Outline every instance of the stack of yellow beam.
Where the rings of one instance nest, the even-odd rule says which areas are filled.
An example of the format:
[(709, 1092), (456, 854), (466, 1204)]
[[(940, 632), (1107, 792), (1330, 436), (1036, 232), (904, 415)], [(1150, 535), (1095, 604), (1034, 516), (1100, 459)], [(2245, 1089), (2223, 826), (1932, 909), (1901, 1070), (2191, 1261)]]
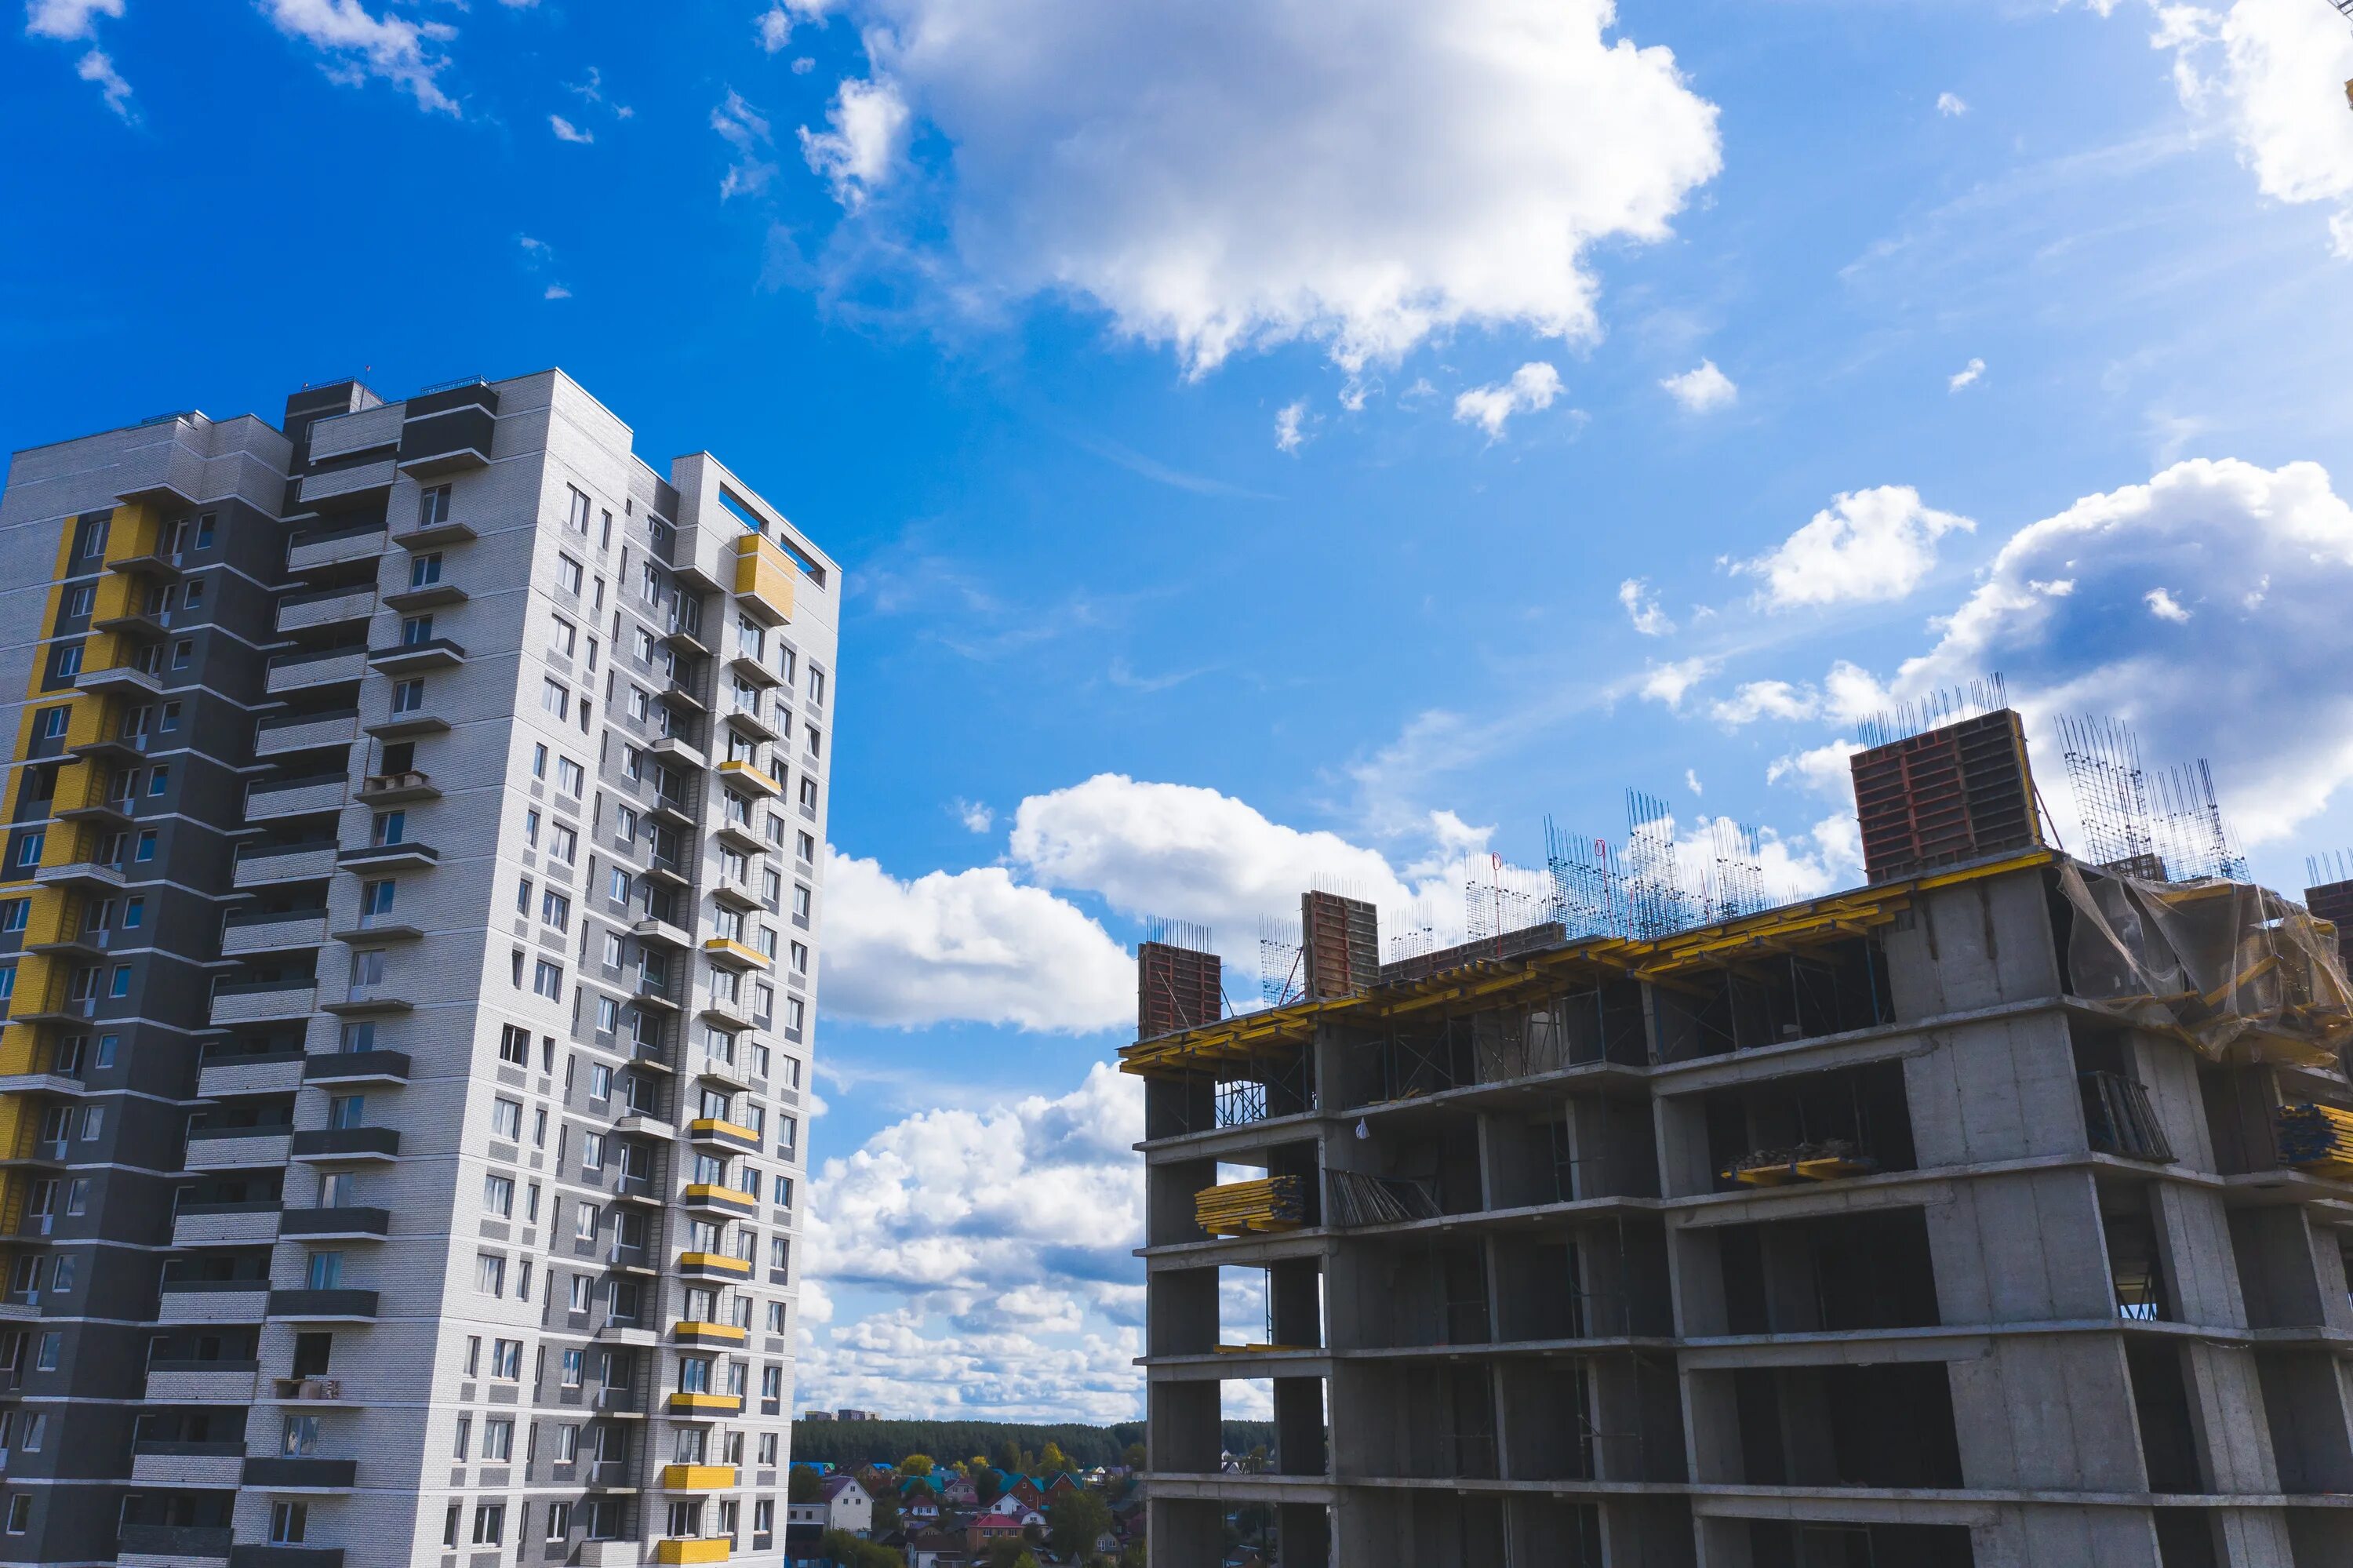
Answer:
[(2283, 1105), (2278, 1117), (2279, 1154), (2282, 1163), (2307, 1173), (2353, 1181), (2353, 1112), (2316, 1104), (2304, 1103)]
[(1763, 1150), (1746, 1157), (1719, 1173), (1723, 1179), (1751, 1186), (1776, 1186), (1800, 1181), (1826, 1181), (1870, 1173), (1876, 1169), (1876, 1161), (1860, 1154), (1853, 1144), (1842, 1139), (1800, 1144), (1791, 1149)]
[(1202, 1229), (1220, 1235), (1295, 1230), (1305, 1222), (1300, 1179), (1295, 1176), (1279, 1176), (1206, 1188), (1196, 1195), (1196, 1218)]

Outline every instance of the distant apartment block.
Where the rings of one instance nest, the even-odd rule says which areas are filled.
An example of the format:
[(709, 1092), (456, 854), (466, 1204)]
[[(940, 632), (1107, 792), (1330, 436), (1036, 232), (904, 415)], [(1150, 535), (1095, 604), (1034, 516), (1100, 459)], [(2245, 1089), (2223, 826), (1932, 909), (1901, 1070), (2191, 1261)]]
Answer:
[(0, 687), (16, 736), (0, 862), (0, 1562), (301, 1568), (425, 1564), (781, 1562), (803, 1160), (835, 678), (839, 569), (776, 510), (706, 453), (649, 468), (625, 424), (562, 373), (447, 385), (391, 403), (348, 381), (290, 397), (280, 424), (183, 413), (15, 454), (0, 506)]
[[(2157, 856), (2088, 865), (2044, 844), (2016, 717), (2004, 710), (1862, 753), (1855, 760), (1869, 885), (1822, 898), (1696, 923), (1656, 919), (1639, 882), (1609, 883), (1561, 922), (1375, 966), (1370, 906), (1309, 894), (1302, 997), (1221, 1017), (1213, 953), (1147, 943), (1139, 957), (1141, 1033), (1124, 1065), (1146, 1078), (1149, 1557), (1155, 1568), (1211, 1568), (1229, 1560), (1229, 1521), (1272, 1517), (1282, 1568), (2323, 1568), (2353, 1563), (2352, 1092), (2341, 1055), (2353, 1025), (2331, 928), (2284, 897), (2224, 875), (2168, 881)], [(1243, 1379), (1271, 1385), (1277, 1442), (1263, 1471), (1220, 1470), (1219, 1427)], [(1246, 1291), (1263, 1292), (1263, 1322), (1220, 1325)]]

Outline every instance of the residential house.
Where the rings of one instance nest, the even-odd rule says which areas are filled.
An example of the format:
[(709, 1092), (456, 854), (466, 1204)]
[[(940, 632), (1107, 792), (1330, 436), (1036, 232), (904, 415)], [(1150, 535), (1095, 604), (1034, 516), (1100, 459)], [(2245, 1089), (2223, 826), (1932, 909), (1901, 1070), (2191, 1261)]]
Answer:
[(862, 1537), (871, 1533), (872, 1526), (872, 1496), (853, 1476), (835, 1475), (827, 1477), (820, 1484), (819, 1499), (824, 1509), (823, 1522), (825, 1528), (844, 1530)]
[(1007, 1502), (1002, 1503), (974, 1518), (966, 1527), (965, 1538), (968, 1550), (976, 1555), (986, 1550), (987, 1542), (1008, 1537), (1019, 1538), (1031, 1524), (1043, 1529), (1046, 1521), (1043, 1515), (1035, 1510)]
[(965, 1476), (950, 1476), (942, 1488), (941, 1494), (943, 1502), (950, 1507), (976, 1508), (980, 1501), (978, 1489), (972, 1479)]
[(964, 1534), (944, 1531), (935, 1531), (915, 1534), (907, 1542), (908, 1568), (966, 1568), (973, 1559)]

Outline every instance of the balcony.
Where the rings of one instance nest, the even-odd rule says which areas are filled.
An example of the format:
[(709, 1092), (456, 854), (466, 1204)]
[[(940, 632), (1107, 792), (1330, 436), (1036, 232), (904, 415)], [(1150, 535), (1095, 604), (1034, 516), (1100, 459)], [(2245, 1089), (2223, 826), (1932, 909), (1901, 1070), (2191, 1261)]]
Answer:
[(735, 1325), (685, 1319), (672, 1325), (671, 1334), (674, 1340), (681, 1344), (740, 1346), (747, 1341), (747, 1330)]
[(34, 879), (37, 885), (62, 887), (102, 895), (119, 891), (127, 885), (127, 878), (121, 867), (112, 864), (79, 861), (36, 867)]
[(198, 1127), (188, 1131), (185, 1166), (190, 1171), (276, 1167), (286, 1164), (292, 1129), (281, 1127)]
[(294, 882), (325, 879), (332, 874), (336, 865), (337, 849), (331, 842), (246, 849), (237, 855), (233, 873), (233, 885), (240, 890)]
[(738, 606), (772, 626), (790, 621), (794, 605), (794, 565), (778, 546), (760, 534), (747, 532), (738, 536), (734, 543), (735, 563), (733, 585)]
[(188, 1280), (165, 1282), (161, 1289), (160, 1323), (260, 1323), (267, 1315), (270, 1292), (266, 1280)]
[(132, 1446), (132, 1481), (139, 1484), (172, 1487), (233, 1488), (238, 1485), (246, 1457), (243, 1441), (218, 1443), (139, 1441)]
[(647, 814), (662, 824), (681, 828), (691, 827), (694, 823), (693, 801), (686, 796), (658, 792), (647, 808)]
[(402, 407), (396, 404), (381, 404), (358, 411), (334, 415), (316, 420), (310, 429), (308, 461), (313, 464), (386, 450), (396, 445), (401, 433)]
[(280, 1230), (280, 1202), (274, 1200), (222, 1203), (183, 1203), (174, 1215), (173, 1244), (179, 1247), (266, 1245), (275, 1241)]
[(698, 1392), (676, 1391), (668, 1395), (667, 1407), (671, 1414), (704, 1418), (742, 1414), (744, 1400), (739, 1395)]
[(270, 1397), (273, 1402), (283, 1404), (310, 1405), (347, 1405), (342, 1380), (311, 1376), (280, 1376), (272, 1378)]
[(360, 681), (366, 672), (367, 655), (364, 649), (346, 648), (303, 654), (283, 655), (272, 660), (268, 668), (265, 691), (273, 695)]
[(372, 558), (381, 553), (385, 536), (383, 525), (371, 523), (352, 527), (306, 530), (295, 535), (290, 543), (288, 564), (290, 572), (300, 574), (343, 563)]
[(200, 1063), (198, 1093), (208, 1099), (265, 1094), (290, 1093), (301, 1086), (302, 1054), (298, 1050), (284, 1051), (207, 1054)]
[(361, 1289), (272, 1289), (268, 1296), (269, 1316), (279, 1320), (367, 1322), (376, 1319), (378, 1308), (378, 1292)]
[(662, 1538), (655, 1542), (656, 1554), (653, 1560), (657, 1564), (693, 1564), (725, 1563), (730, 1560), (731, 1545), (727, 1538)]
[(374, 806), (386, 806), (439, 798), (443, 792), (424, 772), (413, 769), (397, 773), (366, 776), (356, 798), (363, 803)]
[(425, 481), (488, 465), (493, 447), (498, 398), (494, 388), (477, 378), (470, 382), (431, 390), (410, 397), (404, 406), (405, 420), (400, 429), (396, 461), (400, 469)]
[[(396, 461), (389, 457), (375, 461), (363, 462), (325, 472), (302, 477), (298, 493), (300, 506), (327, 510), (353, 506), (389, 493), (396, 476)], [(290, 550), (290, 570), (307, 570), (318, 562), (297, 563)], [(381, 525), (371, 529), (378, 542), (385, 536)]]
[(685, 1252), (679, 1255), (678, 1268), (681, 1274), (691, 1277), (722, 1278), (733, 1280), (747, 1279), (754, 1269), (749, 1260), (723, 1254), (702, 1252)]
[(355, 588), (339, 588), (288, 595), (279, 601), (275, 629), (282, 634), (349, 621), (364, 620), (373, 615), (376, 606), (376, 592), (373, 586)]
[(253, 784), (248, 788), (245, 814), (247, 821), (265, 821), (296, 816), (339, 811), (345, 801), (345, 778), (340, 773), (288, 781)]
[(740, 647), (728, 660), (726, 667), (730, 672), (763, 687), (774, 687), (784, 683), (782, 675), (764, 663), (758, 656)]
[(699, 771), (707, 767), (707, 758), (702, 751), (683, 735), (673, 733), (656, 736), (645, 748), (652, 756)]
[(658, 1486), (663, 1490), (704, 1492), (729, 1489), (738, 1486), (738, 1471), (734, 1467), (689, 1464), (671, 1464), (662, 1467)]
[(389, 1212), (382, 1207), (344, 1207), (290, 1209), (282, 1212), (278, 1233), (284, 1238), (365, 1240), (383, 1239), (388, 1235)]
[(232, 1548), (229, 1568), (344, 1568), (344, 1551), (341, 1548), (240, 1543)]
[(738, 821), (731, 819), (721, 822), (714, 830), (714, 835), (723, 844), (749, 855), (765, 854), (772, 846), (756, 833), (748, 822)]
[(293, 715), (261, 719), (256, 728), (255, 757), (267, 758), (305, 750), (332, 747), (348, 747), (357, 737), (357, 712), (349, 710), (333, 714)]
[(755, 1215), (759, 1205), (756, 1196), (717, 1183), (691, 1183), (684, 1190), (683, 1200), (689, 1205), (721, 1210), (730, 1213), (746, 1215)]
[(250, 1404), (257, 1391), (258, 1363), (252, 1361), (153, 1360), (148, 1362), (145, 1398), (150, 1404)]
[(306, 1019), (316, 1011), (316, 986), (311, 980), (280, 980), (216, 985), (211, 999), (210, 1021), (214, 1028)]
[(381, 1049), (316, 1054), (305, 1057), (301, 1075), (307, 1083), (339, 1083), (369, 1082), (390, 1084), (405, 1083), (408, 1079), (411, 1064), (406, 1053)]
[(723, 720), (733, 728), (756, 741), (773, 744), (783, 738), (778, 729), (758, 712), (739, 703), (731, 703), (723, 714)]
[(702, 950), (708, 959), (716, 963), (737, 969), (766, 969), (772, 967), (773, 960), (752, 947), (732, 938), (711, 938), (702, 941)]
[(631, 932), (642, 941), (682, 951), (691, 946), (691, 938), (687, 932), (665, 920), (650, 917), (635, 922)]
[(291, 1140), (290, 1157), (297, 1161), (333, 1162), (391, 1160), (396, 1158), (400, 1135), (396, 1128), (359, 1127), (308, 1130), (295, 1133)]
[(748, 1090), (752, 1084), (747, 1069), (730, 1058), (705, 1051), (695, 1061), (695, 1072), (697, 1076), (714, 1083), (732, 1092)]
[(382, 673), (396, 678), (463, 664), (467, 655), (463, 645), (443, 636), (369, 650), (366, 661)]
[(77, 691), (101, 694), (111, 694), (130, 697), (149, 697), (160, 695), (164, 688), (161, 680), (152, 673), (126, 664), (105, 669), (85, 670), (75, 679), (74, 686)]
[(170, 1526), (123, 1524), (118, 1531), (119, 1563), (124, 1568), (200, 1568), (208, 1564), (227, 1564), (230, 1560), (233, 1534), (230, 1527)]
[(746, 1003), (738, 997), (732, 997), (714, 990), (705, 1000), (702, 1013), (728, 1029), (742, 1033), (754, 1027)]
[(324, 909), (303, 911), (234, 911), (225, 919), (220, 949), (225, 957), (316, 948), (326, 941), (327, 915)]
[(748, 762), (731, 758), (720, 764), (717, 771), (723, 782), (745, 789), (766, 799), (777, 799), (784, 793), (783, 787), (777, 780)]
[(342, 850), (337, 862), (344, 869), (355, 872), (428, 868), (438, 863), (438, 851), (414, 840)]
[(244, 1460), (242, 1482), (246, 1487), (275, 1490), (347, 1491), (355, 1485), (356, 1460), (311, 1457), (254, 1457)]

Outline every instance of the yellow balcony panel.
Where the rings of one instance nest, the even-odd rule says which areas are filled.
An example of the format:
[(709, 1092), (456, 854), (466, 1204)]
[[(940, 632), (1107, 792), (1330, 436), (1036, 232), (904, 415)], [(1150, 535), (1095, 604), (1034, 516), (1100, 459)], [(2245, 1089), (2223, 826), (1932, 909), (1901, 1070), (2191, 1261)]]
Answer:
[(752, 947), (730, 938), (710, 938), (701, 945), (706, 956), (717, 961), (749, 968), (767, 969), (771, 963), (770, 959)]
[(684, 1196), (686, 1202), (723, 1207), (744, 1213), (756, 1213), (758, 1203), (755, 1196), (721, 1183), (691, 1183), (685, 1190)]
[(731, 1489), (738, 1485), (738, 1472), (734, 1467), (686, 1464), (670, 1464), (662, 1468), (659, 1484), (662, 1489), (704, 1491)]
[(664, 1564), (688, 1564), (725, 1563), (729, 1559), (729, 1542), (725, 1538), (705, 1539), (669, 1538), (657, 1541), (655, 1563)]
[(680, 1254), (679, 1266), (683, 1270), (718, 1273), (738, 1277), (748, 1277), (753, 1268), (749, 1261), (726, 1255), (703, 1252), (687, 1252)]
[(790, 620), (794, 605), (793, 563), (776, 545), (760, 535), (747, 533), (737, 537), (733, 588), (742, 605), (754, 615), (776, 624)]
[(672, 1326), (673, 1338), (681, 1342), (742, 1344), (747, 1340), (747, 1330), (736, 1325), (686, 1319)]
[(784, 789), (777, 780), (745, 761), (731, 759), (721, 763), (718, 770), (723, 781), (741, 786), (770, 799), (780, 798)]
[(709, 1393), (693, 1393), (680, 1391), (669, 1395), (668, 1409), (674, 1414), (710, 1415), (734, 1414), (742, 1413), (743, 1402), (741, 1396)]
[(761, 1143), (759, 1135), (751, 1129), (721, 1118), (701, 1118), (691, 1120), (688, 1129), (691, 1138), (737, 1144), (756, 1150)]

